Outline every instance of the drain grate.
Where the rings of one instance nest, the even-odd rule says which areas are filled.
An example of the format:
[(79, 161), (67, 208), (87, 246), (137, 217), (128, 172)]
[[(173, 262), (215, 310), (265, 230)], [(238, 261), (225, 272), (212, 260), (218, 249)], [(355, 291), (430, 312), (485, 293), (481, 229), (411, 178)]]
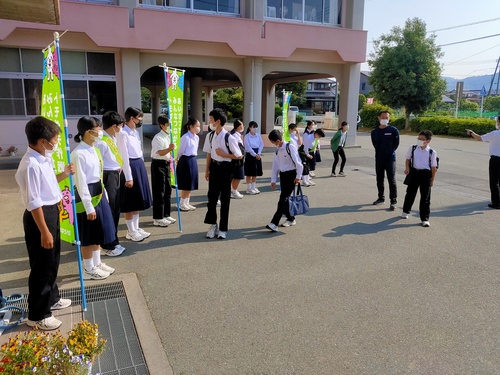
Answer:
[[(135, 327), (126, 296), (123, 282), (114, 282), (102, 284), (86, 286), (85, 290), (87, 303), (87, 311), (83, 313), (85, 319), (98, 324), (100, 333), (107, 341), (106, 348), (93, 366), (92, 372), (104, 375), (149, 375), (149, 373)], [(81, 295), (80, 288), (60, 289), (61, 297), (72, 299), (72, 305), (81, 305)], [(27, 310), (27, 294), (23, 299), (12, 304)]]

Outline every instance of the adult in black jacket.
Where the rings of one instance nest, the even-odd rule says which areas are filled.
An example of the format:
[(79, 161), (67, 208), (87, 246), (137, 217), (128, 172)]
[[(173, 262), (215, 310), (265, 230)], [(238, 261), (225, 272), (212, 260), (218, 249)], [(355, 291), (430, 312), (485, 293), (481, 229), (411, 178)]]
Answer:
[(384, 187), (384, 172), (387, 176), (389, 186), (390, 210), (395, 210), (397, 202), (397, 187), (395, 178), (396, 158), (396, 150), (399, 145), (399, 133), (396, 127), (388, 125), (390, 117), (389, 112), (384, 110), (379, 112), (378, 118), (379, 122), (379, 126), (371, 131), (371, 137), (372, 143), (375, 149), (375, 163), (378, 195), (378, 199), (372, 203), (378, 205), (385, 202)]

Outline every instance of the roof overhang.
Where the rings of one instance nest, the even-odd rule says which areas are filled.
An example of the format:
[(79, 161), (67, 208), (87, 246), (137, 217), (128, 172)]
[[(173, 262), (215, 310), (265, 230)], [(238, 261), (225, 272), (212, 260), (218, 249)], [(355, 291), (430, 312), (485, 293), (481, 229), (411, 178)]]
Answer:
[(0, 0), (0, 18), (17, 21), (49, 24), (58, 25), (60, 24), (60, 7), (59, 0), (39, 0), (35, 1), (31, 0)]

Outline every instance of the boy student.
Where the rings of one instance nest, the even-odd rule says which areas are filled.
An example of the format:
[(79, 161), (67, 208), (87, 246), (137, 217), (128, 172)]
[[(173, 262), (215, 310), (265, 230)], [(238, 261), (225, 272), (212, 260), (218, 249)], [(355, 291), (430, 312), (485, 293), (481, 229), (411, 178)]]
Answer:
[[(227, 118), (223, 110), (219, 108), (216, 108), (209, 113), (211, 133), (206, 137), (203, 149), (203, 151), (207, 153), (205, 177), (209, 184), (208, 191), (208, 198), (207, 211), (204, 223), (211, 225), (205, 237), (212, 239), (216, 236), (220, 239), (225, 239), (227, 234), (230, 203), (232, 173), (234, 168), (231, 159), (242, 159), (242, 154), (236, 138), (231, 136), (227, 138), (229, 149), (226, 146), (226, 136), (227, 132), (224, 128)], [(219, 196), (221, 204), (219, 226), (217, 226), (217, 213), (216, 209)]]
[(292, 194), (296, 184), (300, 183), (303, 167), (296, 148), (293, 144), (282, 141), (282, 134), (277, 130), (272, 130), (268, 136), (269, 141), (276, 146), (277, 150), (273, 160), (271, 174), (271, 187), (275, 190), (277, 178), (279, 173), (280, 179), (281, 191), (276, 211), (271, 221), (266, 227), (272, 231), (277, 233), (280, 220), (283, 214), (287, 219), (281, 226), (287, 227), (296, 225), (295, 217), (290, 216), (286, 199)]
[(171, 151), (175, 148), (175, 144), (171, 143), (170, 136), (168, 131), (170, 126), (168, 117), (164, 113), (158, 117), (158, 123), (161, 130), (153, 138), (151, 144), (151, 176), (153, 207), (153, 225), (158, 226), (165, 227), (177, 221), (170, 216), (171, 210), (171, 201), (170, 201), (172, 189), (170, 175), (170, 169)]
[[(117, 145), (117, 137), (119, 137), (125, 120), (121, 115), (114, 111), (108, 111), (102, 116), (103, 134), (103, 139), (96, 139), (95, 146), (100, 150), (103, 162), (103, 183), (108, 197), (109, 205), (111, 209), (115, 227), (116, 235), (113, 243), (102, 245), (102, 254), (109, 256), (118, 256), (122, 254), (125, 249), (119, 242), (117, 235), (117, 231), (120, 215), (120, 175), (125, 162), (128, 164), (128, 160), (123, 159)], [(131, 175), (128, 179), (132, 180)]]
[(51, 310), (63, 309), (71, 305), (71, 300), (60, 298), (58, 287), (56, 281), (60, 259), (60, 226), (58, 205), (63, 198), (58, 183), (76, 170), (72, 164), (65, 166), (64, 171), (56, 176), (54, 172), (54, 164), (51, 156), (57, 147), (61, 129), (57, 124), (39, 115), (26, 124), (25, 131), (29, 146), (19, 165), (15, 178), (20, 188), (22, 201), (26, 209), (23, 216), (23, 222), (26, 246), (28, 251), (30, 265), (28, 307), (29, 311), (27, 325), (31, 327), (37, 326), (42, 330), (55, 330), (63, 323), (51, 315)]
[(404, 202), (403, 209), (401, 216), (403, 219), (407, 219), (416, 196), (417, 190), (420, 189), (420, 206), (419, 204), (420, 217), (423, 227), (429, 227), (431, 188), (432, 187), (437, 169), (437, 155), (435, 151), (429, 147), (432, 137), (432, 133), (429, 129), (419, 133), (417, 144), (411, 146), (406, 153), (406, 167), (404, 173), (409, 177), (404, 181), (408, 185)]

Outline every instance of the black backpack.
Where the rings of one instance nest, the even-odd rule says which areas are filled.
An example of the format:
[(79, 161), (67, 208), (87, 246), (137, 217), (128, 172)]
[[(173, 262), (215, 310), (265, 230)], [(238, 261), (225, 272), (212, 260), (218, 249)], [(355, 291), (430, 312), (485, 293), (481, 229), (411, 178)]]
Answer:
[[(231, 162), (234, 167), (240, 167), (244, 165), (245, 149), (243, 145), (238, 141), (237, 143), (239, 147), (242, 154), (242, 158), (240, 159), (231, 159)], [(230, 133), (226, 131), (225, 138), (225, 144), (230, 154), (232, 154), (231, 150), (229, 146), (229, 139)], [(211, 131), (209, 135), (209, 141), (212, 146), (212, 142), (215, 131)]]
[[(418, 145), (414, 145), (412, 146), (411, 161), (411, 166), (413, 169), (413, 162), (414, 152), (417, 146)], [(429, 151), (429, 167), (432, 168), (431, 164), (432, 156), (432, 155), (434, 151), (435, 150), (431, 149)], [(436, 157), (437, 167), (436, 165), (436, 170), (439, 169), (439, 164), (440, 162), (439, 157)]]

